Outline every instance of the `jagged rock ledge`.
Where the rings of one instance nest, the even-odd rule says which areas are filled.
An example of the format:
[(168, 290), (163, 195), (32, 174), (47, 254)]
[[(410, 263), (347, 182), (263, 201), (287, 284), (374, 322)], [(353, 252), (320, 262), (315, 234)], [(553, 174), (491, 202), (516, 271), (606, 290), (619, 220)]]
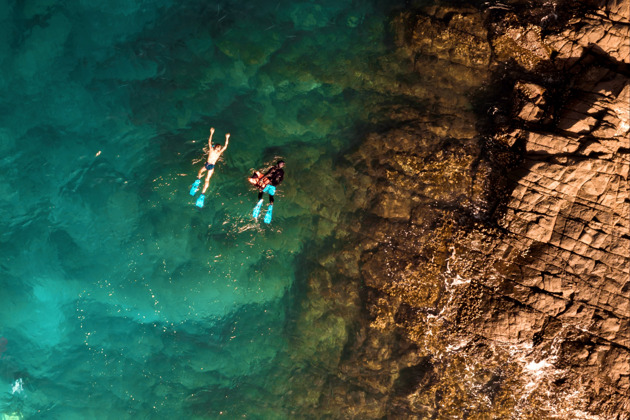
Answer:
[(390, 108), (391, 128), (368, 136), (339, 175), (355, 183), (352, 201), (359, 207), (372, 209), (355, 230), (358, 240), (335, 259), (321, 260), (322, 267), (334, 266), (349, 279), (362, 279), (366, 322), (348, 342), (338, 375), (328, 378), (317, 404), (335, 418), (334, 412), (357, 418), (405, 417), (428, 418), (579, 418), (630, 419), (630, 291), (629, 258), (630, 202), (628, 184), (630, 120), (629, 11), (627, 2), (484, 2), (480, 7), (440, 5), (402, 12), (392, 24), (400, 55), (410, 62), (419, 83), (402, 93), (417, 102)]

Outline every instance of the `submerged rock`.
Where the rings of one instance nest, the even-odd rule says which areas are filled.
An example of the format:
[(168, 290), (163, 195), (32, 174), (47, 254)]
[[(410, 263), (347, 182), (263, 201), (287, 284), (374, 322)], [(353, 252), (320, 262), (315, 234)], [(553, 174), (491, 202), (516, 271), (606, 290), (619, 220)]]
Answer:
[(498, 61), (508, 61), (513, 60), (520, 66), (529, 71), (533, 70), (542, 62), (551, 58), (551, 48), (542, 41), (541, 36), (541, 28), (530, 24), (523, 28), (515, 27), (510, 27), (494, 39), (492, 43), (494, 52)]

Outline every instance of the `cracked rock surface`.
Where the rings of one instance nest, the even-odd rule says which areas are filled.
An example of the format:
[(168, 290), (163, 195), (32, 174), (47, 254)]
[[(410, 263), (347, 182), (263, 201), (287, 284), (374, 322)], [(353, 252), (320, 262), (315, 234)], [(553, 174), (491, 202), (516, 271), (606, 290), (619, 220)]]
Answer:
[(371, 209), (361, 222), (354, 248), (343, 251), (338, 271), (363, 282), (362, 298), (366, 321), (349, 340), (338, 376), (329, 379), (319, 403), (333, 418), (337, 412), (353, 418), (485, 418), (630, 419), (630, 200), (628, 177), (630, 162), (630, 12), (627, 1), (482, 3), (477, 7), (446, 4), (405, 11), (393, 20), (392, 27), (400, 56), (409, 61), (421, 87), (407, 90), (406, 95), (415, 95), (416, 103), (391, 107), (392, 127), (370, 134), (350, 156), (343, 176), (354, 183), (354, 203)]
[(581, 392), (584, 410), (610, 418), (630, 418), (630, 200), (628, 177), (630, 162), (630, 87), (628, 3), (612, 1), (578, 19), (569, 20), (567, 29), (543, 40), (557, 55), (541, 73), (550, 75), (554, 68), (563, 71), (563, 76), (545, 86), (545, 79), (535, 72), (519, 75), (540, 81), (536, 83), (516, 80), (513, 119), (494, 139), (505, 140), (521, 150), (522, 164), (510, 174), (512, 185), (504, 210), (497, 219), (498, 228), (490, 238), (477, 230), (468, 234), (455, 246), (462, 255), (476, 254), (485, 264), (484, 270), (469, 266), (455, 273), (475, 279), (498, 293), (490, 296), (484, 304), (493, 308), (469, 319), (470, 329), (487, 338), (532, 348), (531, 354), (537, 354), (536, 349), (551, 346), (545, 353), (554, 367), (559, 368), (553, 392)]

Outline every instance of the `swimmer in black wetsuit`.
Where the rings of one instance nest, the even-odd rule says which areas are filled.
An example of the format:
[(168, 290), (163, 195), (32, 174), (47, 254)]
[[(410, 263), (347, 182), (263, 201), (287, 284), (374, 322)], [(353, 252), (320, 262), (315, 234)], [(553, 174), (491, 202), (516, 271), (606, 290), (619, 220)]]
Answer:
[[(262, 190), (259, 193), (258, 200), (262, 199), (264, 193), (267, 192), (269, 195), (269, 201), (272, 205), (274, 201), (275, 190), (278, 185), (283, 181), (284, 175), (284, 170), (282, 169), (286, 163), (284, 161), (280, 160), (263, 175), (263, 178), (269, 179), (269, 184)], [(271, 185), (274, 188), (270, 188)]]
[(204, 171), (207, 171), (205, 183), (201, 195), (197, 201), (197, 206), (202, 208), (205, 197), (205, 193), (209, 186), (210, 179), (214, 172), (214, 168), (217, 161), (226, 149), (228, 146), (230, 134), (226, 134), (225, 144), (222, 146), (218, 144), (212, 145), (212, 138), (215, 130), (211, 127), (208, 142), (208, 156), (205, 164), (199, 171), (197, 179), (191, 188), (190, 194), (194, 196), (197, 191), (203, 175)]
[(276, 187), (283, 181), (284, 176), (284, 172), (283, 168), (285, 164), (284, 160), (280, 160), (265, 173), (264, 175), (257, 171), (249, 178), (250, 183), (256, 186), (260, 190), (258, 200), (262, 199), (264, 193), (269, 193), (269, 200), (270, 204), (273, 204)]
[(262, 205), (264, 192), (269, 194), (269, 206), (264, 219), (265, 223), (270, 223), (271, 219), (274, 200), (274, 196), (276, 191), (276, 187), (283, 181), (284, 176), (284, 172), (283, 168), (286, 162), (280, 160), (265, 173), (264, 175), (256, 171), (248, 180), (259, 189), (258, 201), (253, 213), (253, 218), (258, 219)]

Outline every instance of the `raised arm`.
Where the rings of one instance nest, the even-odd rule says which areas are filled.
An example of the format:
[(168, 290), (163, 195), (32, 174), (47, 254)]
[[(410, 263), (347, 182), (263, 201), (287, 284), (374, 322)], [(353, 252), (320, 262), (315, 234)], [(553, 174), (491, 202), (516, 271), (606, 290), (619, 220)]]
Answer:
[(210, 151), (212, 148), (212, 138), (215, 130), (212, 126), (210, 130), (210, 135), (208, 141), (208, 145)]
[(225, 143), (223, 148), (221, 152), (222, 153), (227, 149), (229, 141), (230, 134), (228, 132), (226, 135)]

